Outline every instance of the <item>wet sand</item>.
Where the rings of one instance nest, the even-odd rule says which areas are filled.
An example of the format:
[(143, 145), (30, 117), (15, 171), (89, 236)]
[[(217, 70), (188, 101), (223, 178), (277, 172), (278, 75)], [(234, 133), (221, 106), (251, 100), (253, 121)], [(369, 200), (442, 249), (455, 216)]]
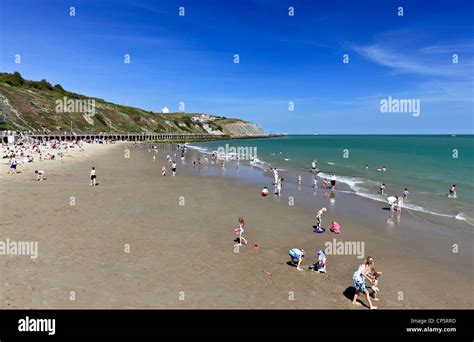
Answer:
[[(398, 225), (387, 224), (387, 212), (368, 200), (341, 193), (332, 206), (328, 198), (318, 195), (312, 199), (292, 185), (284, 186), (282, 198), (259, 196), (260, 186), (227, 175), (213, 176), (198, 175), (206, 172), (178, 162), (178, 176), (172, 178), (169, 165), (161, 160), (167, 153), (161, 150), (155, 163), (152, 159), (153, 152), (118, 144), (104, 147), (101, 152), (61, 163), (47, 171), (45, 182), (36, 182), (33, 172), (0, 177), (0, 240), (38, 241), (39, 254), (37, 260), (26, 256), (0, 256), (1, 269), (0, 304), (2, 308), (289, 308), (360, 309), (365, 307), (351, 305), (352, 275), (362, 260), (353, 255), (328, 255), (328, 274), (311, 273), (307, 267), (315, 261), (315, 253), (331, 240), (364, 242), (364, 256), (374, 256), (377, 270), (384, 273), (379, 285), (380, 295), (379, 308), (472, 308), (473, 232), (449, 229), (429, 223), (405, 211)], [(313, 233), (315, 210), (324, 205), (328, 208), (324, 227), (334, 218), (341, 224), (341, 235)], [(234, 245), (234, 229), (240, 216), (245, 217), (248, 245), (240, 247), (237, 254)], [(303, 262), (304, 272), (299, 272), (289, 264), (288, 250), (294, 247), (303, 248), (307, 254)], [(90, 166), (96, 166), (99, 186), (89, 187)], [(168, 165), (167, 176), (161, 177), (162, 165)], [(288, 205), (288, 196), (294, 196), (295, 206)], [(125, 158), (124, 148), (129, 148), (131, 158)], [(453, 244), (458, 244), (458, 253), (453, 253)], [(257, 251), (252, 246), (255, 242), (261, 246)], [(6, 173), (6, 166), (2, 165), (0, 171)]]

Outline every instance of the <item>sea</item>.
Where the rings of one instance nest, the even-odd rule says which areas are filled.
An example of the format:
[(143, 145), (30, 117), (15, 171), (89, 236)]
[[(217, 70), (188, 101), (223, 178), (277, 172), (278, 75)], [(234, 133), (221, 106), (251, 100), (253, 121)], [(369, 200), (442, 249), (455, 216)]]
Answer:
[[(406, 187), (409, 192), (408, 199), (404, 201), (404, 207), (411, 210), (461, 221), (474, 227), (474, 135), (289, 135), (283, 137), (202, 142), (190, 144), (190, 147), (197, 149), (204, 153), (226, 152), (227, 159), (235, 159), (234, 151), (251, 151), (251, 155), (239, 156), (240, 162), (245, 162), (246, 156), (252, 167), (267, 173), (271, 165), (287, 176), (285, 181), (295, 183), (298, 173), (306, 178), (310, 175), (312, 159), (316, 159), (318, 172), (316, 177), (320, 182), (324, 178), (329, 178), (334, 174), (339, 184), (344, 184), (344, 188), (355, 195), (379, 202), (387, 202), (387, 196), (401, 196)], [(452, 184), (456, 184), (457, 196), (453, 198), (447, 195)], [(381, 183), (385, 183), (386, 189), (384, 196), (378, 193)], [(379, 171), (384, 165), (386, 171)]]

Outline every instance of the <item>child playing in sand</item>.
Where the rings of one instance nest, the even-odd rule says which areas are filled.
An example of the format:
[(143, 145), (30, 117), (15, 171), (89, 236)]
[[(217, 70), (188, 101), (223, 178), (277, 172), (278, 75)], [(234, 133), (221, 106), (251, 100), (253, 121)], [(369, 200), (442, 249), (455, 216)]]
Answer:
[(319, 273), (326, 273), (326, 262), (327, 258), (325, 254), (322, 250), (319, 250), (316, 254), (317, 258), (317, 262), (315, 263), (313, 267), (313, 271), (315, 271)]
[(324, 207), (317, 212), (316, 221), (316, 230), (321, 230), (322, 220), (322, 215), (328, 210)]
[(373, 282), (374, 278), (370, 274), (374, 268), (374, 259), (371, 257), (367, 257), (365, 263), (360, 265), (355, 273), (354, 272), (353, 278), (354, 284), (356, 291), (353, 299), (352, 304), (358, 304), (357, 299), (360, 293), (364, 293), (366, 297), (370, 309), (378, 309), (371, 303), (370, 296), (365, 283), (366, 278), (370, 278), (368, 279)]
[(35, 170), (35, 174), (37, 175), (37, 181), (42, 181), (44, 180), (43, 176), (44, 177), (45, 172), (41, 170)]
[(301, 265), (302, 259), (304, 256), (304, 251), (305, 250), (301, 249), (294, 248), (289, 251), (289, 254), (291, 258), (291, 263), (296, 264), (296, 267), (298, 271), (302, 271), (304, 270), (300, 267)]
[(269, 192), (268, 188), (266, 187), (264, 187), (261, 192), (261, 196), (265, 197), (268, 196)]
[(380, 299), (377, 297), (379, 292), (378, 283), (379, 279), (382, 274), (382, 272), (376, 272), (375, 269), (373, 275), (373, 279), (371, 282), (371, 287), (372, 291), (371, 296), (372, 296), (374, 300), (378, 301)]
[(340, 226), (336, 221), (332, 221), (332, 225), (331, 226), (330, 231), (336, 234), (340, 234)]
[(313, 178), (313, 182), (312, 187), (313, 189), (317, 189), (317, 179), (315, 178)]
[(163, 165), (161, 170), (162, 172), (162, 176), (166, 176), (166, 167), (164, 166)]
[(327, 188), (328, 184), (328, 182), (327, 178), (324, 178), (322, 184), (323, 188)]
[(243, 218), (239, 218), (239, 227), (234, 230), (234, 231), (238, 236), (239, 244), (237, 245), (241, 246), (243, 240), (244, 244), (247, 244), (247, 240), (243, 237), (244, 231), (245, 233), (244, 225), (245, 223)]
[(91, 171), (90, 172), (90, 185), (92, 186), (96, 186), (97, 183), (96, 182), (97, 177), (96, 176), (96, 172), (95, 167), (92, 167)]

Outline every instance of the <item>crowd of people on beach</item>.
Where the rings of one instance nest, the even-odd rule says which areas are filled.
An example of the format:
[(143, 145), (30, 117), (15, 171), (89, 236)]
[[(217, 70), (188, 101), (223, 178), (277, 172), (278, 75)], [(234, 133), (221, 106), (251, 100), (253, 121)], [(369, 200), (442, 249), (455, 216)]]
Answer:
[[(72, 149), (76, 149), (84, 153), (84, 144), (99, 143), (114, 143), (110, 141), (99, 141), (99, 139), (85, 141), (83, 140), (64, 140), (37, 138), (34, 133), (28, 132), (15, 132), (15, 141), (6, 142), (2, 142), (1, 147), (2, 151), (1, 158), (8, 161), (8, 175), (14, 175), (21, 172), (18, 165), (25, 165), (31, 163), (35, 163), (58, 160), (64, 162), (63, 157)], [(37, 168), (34, 172), (37, 181), (42, 181), (46, 180), (46, 174), (45, 170)], [(90, 185), (94, 186), (98, 185), (95, 167), (92, 167), (90, 174)]]
[[(379, 291), (378, 284), (379, 279), (382, 272), (375, 271), (375, 263), (373, 257), (367, 257), (365, 263), (358, 266), (357, 270), (353, 273), (353, 279), (355, 292), (353, 297), (352, 304), (359, 305), (358, 297), (362, 294), (364, 294), (368, 304), (369, 309), (378, 309), (373, 305), (372, 300), (378, 300), (378, 296)], [(319, 249), (316, 253), (316, 261), (308, 268), (313, 272), (322, 273), (326, 273), (327, 257), (325, 252)], [(298, 248), (292, 248), (289, 252), (290, 262), (298, 271), (303, 272), (302, 263), (305, 256), (305, 250)], [(323, 207), (316, 212), (316, 223), (313, 227), (315, 233), (324, 233), (326, 229), (322, 227), (323, 217), (328, 211), (326, 207)], [(275, 190), (275, 195), (281, 196), (281, 186), (283, 178), (279, 176), (278, 169), (274, 167), (270, 166), (270, 172), (273, 174)], [(243, 244), (247, 244), (247, 240), (243, 237), (244, 231), (244, 218), (239, 218), (239, 227), (234, 231), (238, 236), (236, 240), (239, 246)], [(329, 179), (324, 178), (322, 184), (323, 188), (335, 189), (337, 182), (336, 176), (334, 173)], [(341, 234), (341, 225), (332, 219), (330, 231), (335, 234)], [(317, 160), (313, 160), (311, 164), (311, 172), (316, 174), (320, 171), (316, 167)], [(260, 193), (261, 197), (267, 197), (269, 194), (268, 186), (264, 186)], [(313, 175), (312, 188), (316, 189), (318, 185), (316, 178)], [(302, 182), (302, 175), (300, 173), (297, 180), (298, 187)], [(404, 198), (408, 197), (408, 191), (406, 188), (403, 194)], [(370, 282), (369, 286), (366, 285), (366, 281)], [(395, 205), (401, 205), (399, 201)]]
[[(62, 158), (67, 153), (68, 149), (76, 148), (83, 151), (83, 141), (75, 141), (41, 140), (21, 137), (16, 142), (8, 144), (2, 143), (3, 159), (8, 159), (9, 170), (8, 174), (17, 174), (18, 163), (16, 159), (20, 159), (22, 164), (48, 160), (54, 160), (58, 157)], [(352, 302), (354, 304), (359, 304), (358, 299), (360, 295), (364, 295), (370, 309), (378, 308), (372, 304), (372, 300), (378, 300), (379, 289), (378, 284), (382, 272), (376, 272), (374, 258), (368, 256), (366, 261), (357, 267), (352, 279), (354, 284), (355, 291)], [(179, 157), (184, 161), (187, 150), (186, 145), (177, 145), (177, 149), (173, 156), (167, 154), (166, 161), (170, 166), (172, 177), (177, 175), (177, 161)], [(308, 268), (313, 272), (326, 273), (328, 259), (325, 251), (317, 250), (315, 261)], [(400, 212), (403, 205), (403, 200), (407, 200), (410, 194), (407, 187), (400, 196), (391, 196), (387, 197), (391, 212), (395, 211)], [(304, 271), (302, 265), (305, 252), (302, 248), (293, 248), (289, 250), (290, 262), (300, 272)], [(237, 236), (235, 240), (237, 246), (248, 245), (244, 218), (238, 217), (238, 227), (233, 231)], [(275, 189), (273, 193), (277, 196), (282, 196), (282, 185), (285, 179), (280, 176), (278, 169), (270, 165), (270, 171), (273, 176)], [(323, 218), (328, 212), (327, 207), (322, 207), (317, 212), (315, 217), (316, 223), (313, 227), (315, 233), (323, 233), (327, 230), (323, 227)], [(330, 178), (323, 178), (321, 188), (335, 190), (337, 183), (336, 175), (332, 174)], [(312, 187), (315, 191), (319, 184), (316, 177), (318, 172), (316, 158), (311, 163)], [(90, 185), (94, 187), (98, 185), (96, 169), (93, 165), (90, 171)], [(335, 234), (341, 234), (341, 225), (332, 219), (329, 231)], [(34, 170), (37, 182), (45, 180), (45, 171), (41, 169)], [(259, 194), (263, 197), (268, 197), (270, 193), (269, 188), (265, 185)], [(449, 191), (449, 197), (456, 197), (456, 186), (454, 183)], [(192, 162), (193, 168), (202, 165), (201, 156)], [(379, 194), (384, 196), (386, 192), (386, 184), (382, 183), (379, 189)], [(155, 151), (152, 160), (156, 162), (158, 150), (154, 145), (148, 152)], [(164, 164), (161, 169), (162, 176), (166, 176), (167, 168)], [(302, 182), (302, 175), (299, 174), (296, 181), (299, 187)], [(218, 155), (212, 154), (210, 160), (217, 163)], [(225, 169), (225, 160), (220, 160), (221, 169)], [(54, 154), (50, 152), (44, 155), (43, 149), (53, 150)], [(386, 172), (386, 166), (376, 169), (381, 172)], [(206, 155), (203, 160), (207, 164), (210, 159)], [(371, 283), (368, 287), (366, 282)], [(368, 170), (368, 165), (364, 166)]]

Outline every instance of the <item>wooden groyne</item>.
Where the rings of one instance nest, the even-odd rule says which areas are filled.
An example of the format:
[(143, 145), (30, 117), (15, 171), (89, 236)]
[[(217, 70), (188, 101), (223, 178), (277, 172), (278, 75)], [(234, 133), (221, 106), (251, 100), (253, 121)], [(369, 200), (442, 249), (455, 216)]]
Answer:
[(1, 141), (5, 143), (16, 141), (21, 138), (34, 139), (45, 141), (56, 140), (61, 141), (86, 140), (101, 140), (138, 142), (153, 141), (180, 141), (203, 140), (218, 140), (256, 138), (263, 138), (281, 136), (272, 134), (268, 135), (241, 136), (219, 135), (211, 134), (191, 133), (185, 134), (181, 133), (177, 134), (173, 133), (135, 132), (26, 132), (22, 132), (2, 131), (0, 134)]

